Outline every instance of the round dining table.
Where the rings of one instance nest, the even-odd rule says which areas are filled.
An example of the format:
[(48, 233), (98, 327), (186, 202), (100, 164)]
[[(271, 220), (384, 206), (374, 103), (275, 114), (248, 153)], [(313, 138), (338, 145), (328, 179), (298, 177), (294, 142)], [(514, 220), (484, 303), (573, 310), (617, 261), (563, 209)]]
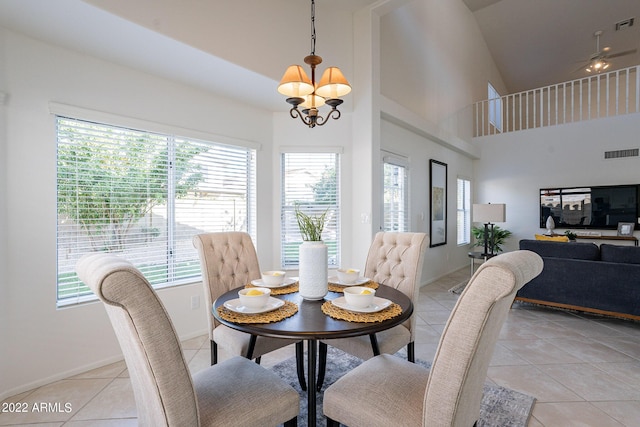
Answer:
[(225, 320), (218, 314), (218, 308), (228, 301), (238, 298), (238, 288), (229, 291), (219, 297), (214, 301), (212, 309), (213, 314), (218, 321), (234, 329), (254, 335), (278, 338), (295, 338), (307, 340), (307, 368), (308, 426), (316, 426), (316, 381), (317, 341), (321, 339), (346, 338), (363, 335), (371, 335), (398, 325), (409, 319), (413, 312), (413, 305), (411, 299), (403, 293), (389, 286), (380, 285), (376, 291), (376, 297), (385, 298), (399, 305), (402, 310), (400, 314), (392, 318), (381, 321), (368, 323), (361, 323), (335, 319), (327, 315), (322, 311), (321, 307), (324, 302), (343, 296), (341, 292), (329, 291), (323, 300), (304, 300), (298, 292), (275, 296), (273, 297), (293, 302), (298, 305), (298, 310), (294, 315), (283, 320), (271, 323), (237, 323)]

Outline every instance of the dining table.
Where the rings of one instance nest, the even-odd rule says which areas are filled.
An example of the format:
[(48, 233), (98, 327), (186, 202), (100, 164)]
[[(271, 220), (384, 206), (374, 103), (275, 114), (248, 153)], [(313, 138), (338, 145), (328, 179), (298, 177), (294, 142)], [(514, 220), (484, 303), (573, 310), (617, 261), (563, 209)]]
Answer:
[(370, 335), (374, 346), (376, 333), (399, 325), (409, 319), (413, 312), (413, 304), (409, 297), (393, 287), (375, 283), (376, 287), (375, 297), (391, 302), (395, 311), (387, 317), (383, 316), (375, 321), (358, 321), (359, 312), (344, 313), (349, 320), (344, 320), (339, 316), (325, 314), (329, 310), (337, 310), (332, 301), (343, 296), (342, 292), (333, 287), (322, 300), (306, 300), (296, 291), (277, 295), (272, 290), (272, 297), (287, 302), (287, 307), (297, 308), (294, 314), (280, 320), (260, 323), (247, 318), (248, 322), (225, 316), (225, 302), (229, 306), (237, 301), (239, 288), (233, 289), (221, 295), (214, 301), (212, 309), (214, 317), (220, 322), (231, 328), (257, 336), (300, 339), (307, 341), (307, 370), (308, 426), (316, 426), (316, 411), (317, 397), (316, 370), (318, 346), (318, 340)]

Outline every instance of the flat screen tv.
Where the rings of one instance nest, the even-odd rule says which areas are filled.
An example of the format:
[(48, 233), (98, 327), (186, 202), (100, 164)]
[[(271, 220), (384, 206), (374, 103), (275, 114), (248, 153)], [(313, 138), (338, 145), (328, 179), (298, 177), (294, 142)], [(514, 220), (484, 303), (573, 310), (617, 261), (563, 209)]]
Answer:
[(640, 210), (638, 195), (640, 190), (640, 184), (633, 185), (618, 185), (562, 188), (550, 188), (540, 189), (540, 228), (546, 228), (547, 217), (552, 216), (557, 227), (572, 229), (617, 229), (618, 222), (636, 223), (635, 229), (639, 228), (640, 220), (639, 216)]

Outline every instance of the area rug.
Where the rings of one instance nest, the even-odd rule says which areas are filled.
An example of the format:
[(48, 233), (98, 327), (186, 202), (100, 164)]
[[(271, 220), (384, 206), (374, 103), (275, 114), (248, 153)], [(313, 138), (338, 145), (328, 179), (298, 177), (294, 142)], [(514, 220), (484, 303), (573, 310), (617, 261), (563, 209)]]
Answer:
[[(535, 398), (500, 386), (485, 384), (478, 427), (526, 427)], [(362, 360), (329, 346), (327, 361), (327, 371), (323, 387), (323, 391), (340, 377), (360, 364)], [(301, 390), (297, 379), (295, 359), (292, 357), (270, 368), (300, 393), (300, 414), (298, 418), (298, 427), (307, 427), (307, 394)], [(326, 420), (322, 413), (323, 392), (317, 394), (317, 422), (320, 427), (326, 425)], [(430, 363), (418, 359), (416, 362), (426, 367), (430, 367)]]

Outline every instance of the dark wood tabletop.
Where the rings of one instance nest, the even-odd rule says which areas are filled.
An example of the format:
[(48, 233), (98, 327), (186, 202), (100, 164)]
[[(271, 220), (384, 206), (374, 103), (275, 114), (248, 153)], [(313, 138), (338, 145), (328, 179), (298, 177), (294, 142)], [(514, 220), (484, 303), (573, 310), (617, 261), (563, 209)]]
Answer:
[(231, 290), (217, 298), (213, 306), (213, 313), (217, 320), (230, 327), (241, 331), (257, 335), (281, 338), (319, 339), (342, 338), (369, 334), (385, 330), (400, 324), (408, 319), (413, 311), (413, 305), (408, 296), (393, 288), (381, 284), (376, 291), (376, 297), (386, 298), (400, 305), (403, 312), (397, 317), (380, 322), (370, 323), (359, 323), (333, 319), (322, 312), (321, 305), (326, 301), (341, 297), (343, 293), (329, 292), (324, 300), (314, 301), (304, 300), (298, 292), (273, 297), (294, 302), (298, 305), (298, 311), (294, 316), (275, 323), (259, 324), (238, 324), (221, 319), (216, 309), (227, 301), (238, 298), (238, 289)]

